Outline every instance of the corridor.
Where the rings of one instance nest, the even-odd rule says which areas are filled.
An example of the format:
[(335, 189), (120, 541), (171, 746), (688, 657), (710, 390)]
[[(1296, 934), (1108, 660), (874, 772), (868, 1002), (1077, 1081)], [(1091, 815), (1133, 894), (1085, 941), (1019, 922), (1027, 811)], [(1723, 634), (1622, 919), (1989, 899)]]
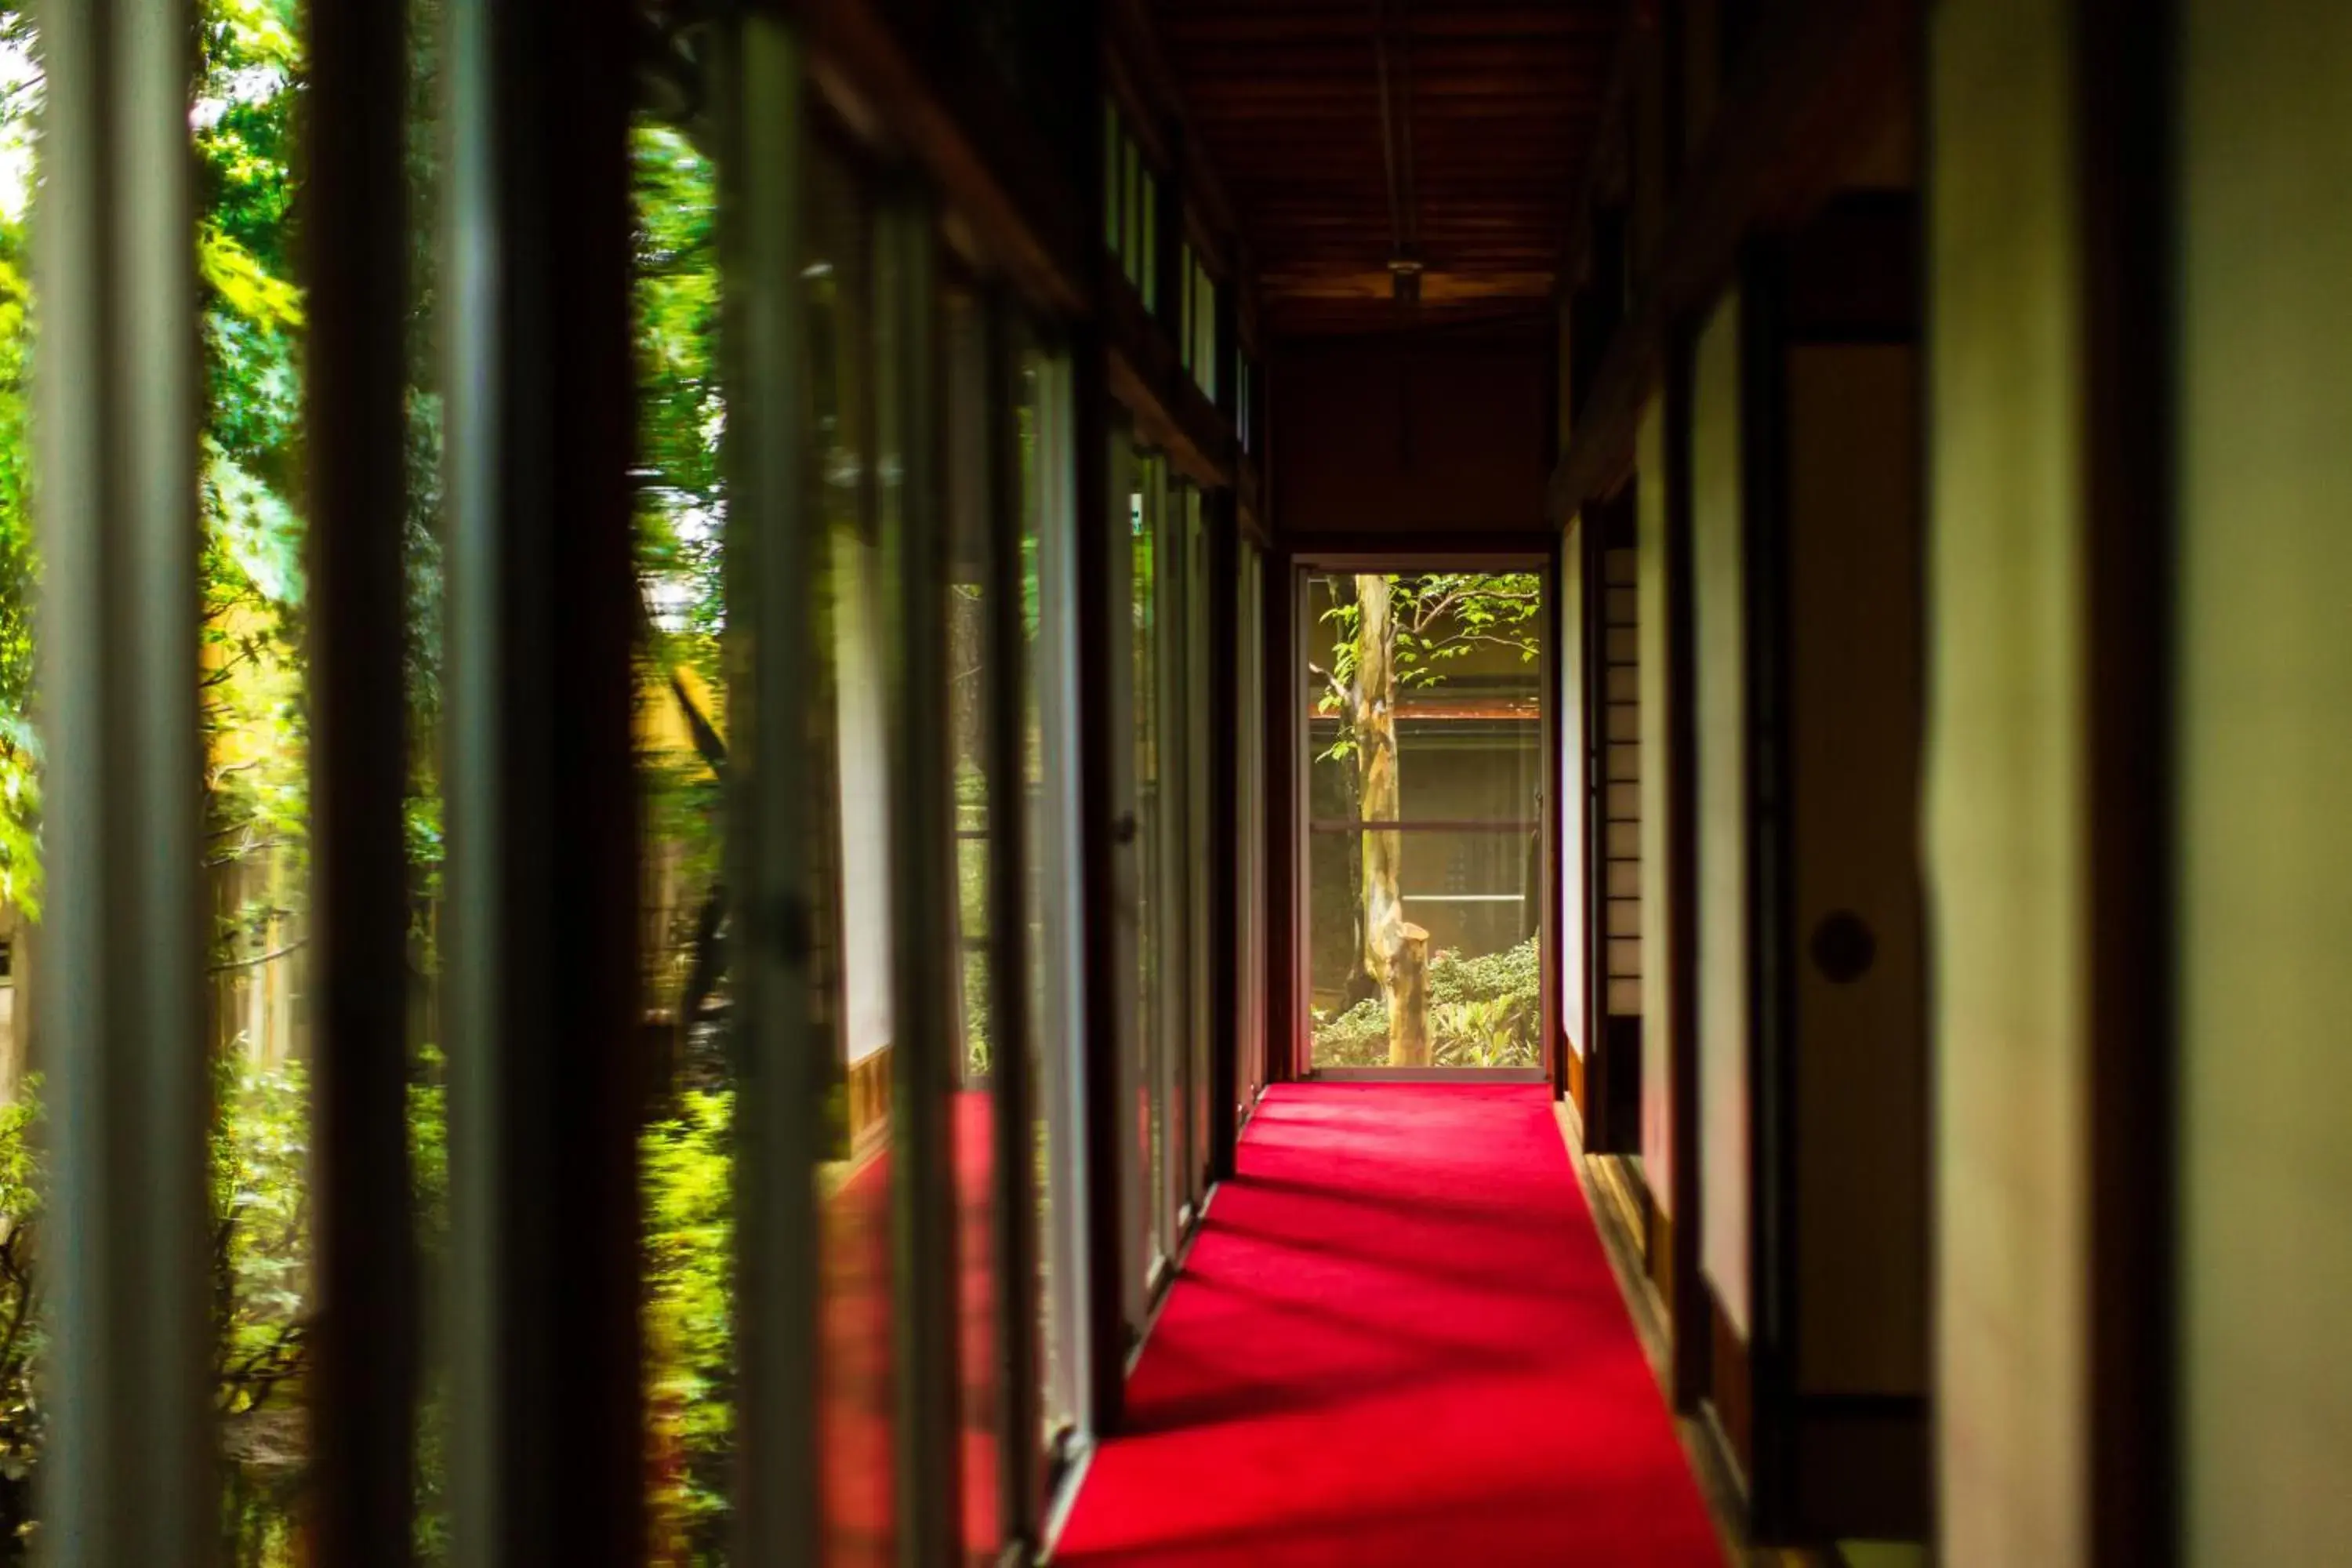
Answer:
[(133, 0), (0, 1), (0, 1568), (2317, 1568), (2348, 1560), (2352, 1053), (2352, 4), (2335, 0)]
[(1612, 1272), (1545, 1091), (1533, 1085), (1301, 1083), (1272, 1088), (1241, 1139), (1236, 1176), (1220, 1187), (1129, 1383), (1127, 1426), (1097, 1451), (1054, 1560), (1073, 1568), (1361, 1565), (1592, 1563), (1616, 1568), (1685, 1568), (1724, 1559)]

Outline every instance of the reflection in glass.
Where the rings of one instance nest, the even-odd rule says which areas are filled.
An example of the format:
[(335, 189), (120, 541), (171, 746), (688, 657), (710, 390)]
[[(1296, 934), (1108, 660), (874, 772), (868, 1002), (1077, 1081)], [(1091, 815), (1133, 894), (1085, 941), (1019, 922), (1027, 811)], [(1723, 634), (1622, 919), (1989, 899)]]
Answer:
[(823, 888), (814, 958), (817, 1005), (830, 1015), (837, 1044), (827, 1085), (827, 1140), (817, 1172), (820, 1243), (818, 1383), (824, 1559), (827, 1568), (880, 1568), (895, 1560), (893, 1294), (889, 1157), (891, 1026), (883, 622), (869, 373), (879, 351), (869, 300), (869, 205), (841, 167), (821, 159), (814, 163), (806, 303), (813, 438), (826, 569), (815, 606), (822, 668), (812, 671), (817, 718), (812, 742), (831, 763), (835, 786), (818, 801), (815, 858)]
[(1310, 577), (1306, 670), (1309, 738), (1308, 951), (1316, 1067), (1529, 1067), (1540, 1062), (1539, 805), (1542, 776), (1541, 580), (1535, 573), (1366, 574)]
[(995, 1128), (1006, 1083), (993, 1069), (995, 1052), (1022, 1049), (1022, 1042), (1003, 1037), (992, 1016), (992, 910), (995, 895), (991, 844), (999, 796), (989, 769), (995, 658), (992, 584), (999, 581), (990, 511), (992, 411), (982, 321), (974, 301), (960, 294), (948, 300), (950, 497), (949, 577), (946, 595), (950, 750), (954, 781), (955, 940), (960, 951), (959, 1072), (950, 1126), (956, 1204), (962, 1548), (967, 1563), (992, 1564), (1002, 1545), (998, 1481), (1003, 1392), (1000, 1382)]
[(1068, 362), (1034, 352), (1024, 354), (1017, 419), (1024, 501), (1021, 521), (1023, 764), (1026, 792), (1026, 895), (1040, 1298), (1040, 1414), (1048, 1479), (1071, 1457), (1080, 1426), (1079, 1391), (1085, 1384), (1087, 1347), (1079, 1290), (1084, 1223), (1080, 1177), (1079, 966), (1073, 956), (1076, 870), (1075, 731), (1075, 538), (1072, 503)]
[(1160, 552), (1162, 531), (1163, 474), (1159, 458), (1138, 455), (1131, 515), (1132, 559), (1133, 700), (1139, 875), (1138, 901), (1136, 1073), (1139, 1147), (1142, 1157), (1146, 1278), (1156, 1272), (1167, 1255), (1169, 1240), (1162, 1220), (1166, 1133), (1162, 1058), (1166, 1037), (1163, 954), (1167, 870), (1161, 850), (1165, 807), (1160, 639), (1163, 611)]

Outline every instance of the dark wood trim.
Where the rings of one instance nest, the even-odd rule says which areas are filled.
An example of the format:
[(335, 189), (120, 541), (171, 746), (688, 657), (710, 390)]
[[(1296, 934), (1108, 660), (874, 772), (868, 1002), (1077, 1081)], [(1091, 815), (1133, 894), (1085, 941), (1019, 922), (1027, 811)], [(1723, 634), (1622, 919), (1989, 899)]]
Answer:
[(1921, 339), (1924, 294), (1921, 285), (1921, 205), (1916, 192), (1906, 189), (1842, 191), (1788, 239), (1782, 312), (1788, 341), (1811, 344), (1916, 344)]
[[(1155, 122), (1154, 131), (1165, 139), (1198, 145), (1192, 134), (1182, 96), (1167, 64), (1167, 56), (1145, 0), (1113, 0), (1103, 7), (1107, 45), (1123, 74), (1132, 105)], [(1185, 162), (1181, 188), (1187, 207), (1196, 209), (1220, 247), (1233, 247), (1215, 257), (1222, 276), (1231, 276), (1239, 269), (1240, 228), (1233, 205), (1213, 166), (1197, 158)]]
[(1305, 1003), (1298, 987), (1298, 858), (1303, 844), (1299, 780), (1302, 721), (1296, 698), (1297, 670), (1297, 574), (1289, 558), (1272, 551), (1264, 559), (1265, 723), (1265, 750), (1267, 966), (1265, 1077), (1268, 1085), (1297, 1078), (1298, 1018)]
[(1654, 25), (1643, 0), (1622, 0), (1596, 123), (1598, 128), (1570, 205), (1569, 226), (1562, 237), (1558, 275), (1562, 294), (1571, 294), (1585, 282), (1585, 265), (1593, 253), (1596, 219), (1603, 207), (1612, 171), (1622, 179), (1622, 167), (1612, 154), (1620, 154), (1624, 124), (1645, 32)]
[(1566, 1042), (1565, 903), (1561, 893), (1565, 837), (1573, 819), (1575, 831), (1581, 832), (1582, 803), (1565, 801), (1564, 750), (1571, 734), (1581, 746), (1582, 697), (1564, 703), (1566, 563), (1574, 546), (1569, 534), (1555, 535), (1545, 574), (1542, 728), (1544, 750), (1544, 777), (1540, 866), (1542, 871), (1540, 963), (1544, 1000), (1541, 1047), (1554, 1099), (1570, 1095), (1570, 1052)]
[(310, 308), (307, 382), (313, 526), (310, 535), (313, 891), (319, 1302), (310, 1399), (316, 1444), (309, 1513), (318, 1559), (364, 1567), (408, 1563), (421, 1300), (407, 1136), (407, 913), (411, 907), (403, 829), (406, 762), (402, 705), (403, 616), (408, 219), (402, 146), (405, 82), (402, 7), (329, 5), (308, 12), (313, 86), (307, 95), (309, 240), (303, 273)]
[(1324, 571), (1323, 562), (1337, 557), (1394, 559), (1409, 564), (1417, 561), (1483, 563), (1521, 571), (1538, 568), (1557, 532), (1547, 523), (1531, 524), (1528, 531), (1455, 531), (1436, 521), (1424, 525), (1391, 530), (1290, 533), (1282, 538), (1280, 549), (1287, 565)]
[(1119, 1085), (1123, 1081), (1122, 1044), (1128, 1037), (1120, 1003), (1128, 989), (1118, 908), (1123, 895), (1117, 864), (1137, 836), (1136, 816), (1118, 794), (1119, 750), (1133, 743), (1119, 724), (1111, 639), (1129, 635), (1120, 605), (1113, 604), (1114, 551), (1126, 547), (1128, 530), (1111, 494), (1111, 403), (1108, 390), (1108, 352), (1097, 331), (1083, 329), (1074, 336), (1071, 362), (1077, 577), (1078, 701), (1083, 972), (1083, 1137), (1091, 1180), (1086, 1184), (1087, 1301), (1093, 1387), (1085, 1391), (1092, 1431), (1100, 1436), (1116, 1430), (1122, 1407), (1127, 1331), (1122, 1294), (1124, 1219), (1121, 1186), (1125, 1159)]
[[(937, 184), (946, 204), (969, 228), (988, 260), (1003, 269), (1033, 310), (1067, 321), (1084, 316), (1093, 301), (1097, 204), (1094, 187), (1074, 188), (1060, 172), (1074, 166), (1099, 170), (1096, 151), (1061, 157), (1024, 119), (994, 72), (940, 60), (927, 34), (895, 22), (877, 0), (788, 0), (808, 47), (812, 80), (850, 125), (868, 140), (886, 142), (915, 160)], [(1093, 126), (1100, 116), (1090, 108), (1084, 122)]]
[(1168, 457), (1172, 469), (1205, 489), (1231, 487), (1239, 446), (1229, 421), (1217, 410), (1182, 363), (1166, 327), (1145, 310), (1142, 301), (1124, 278), (1112, 273), (1106, 278), (1102, 321), (1108, 353), (1108, 392), (1133, 415), (1139, 441)]
[(1244, 533), (1264, 550), (1272, 547), (1272, 533), (1265, 520), (1265, 489), (1260, 464), (1254, 456), (1244, 453), (1238, 457), (1235, 465), (1235, 489), (1237, 494), (1239, 524)]
[(1744, 1485), (1752, 1469), (1753, 1407), (1748, 1341), (1735, 1326), (1711, 1282), (1706, 1288), (1710, 1323), (1709, 1386), (1707, 1399), (1727, 1451), (1724, 1457), (1736, 1479)]
[(1800, 962), (1792, 841), (1789, 593), (1786, 267), (1776, 246), (1759, 241), (1745, 258), (1740, 312), (1740, 486), (1746, 573), (1744, 605), (1749, 837), (1748, 845), (1749, 1264), (1756, 1332), (1749, 1346), (1750, 1438), (1747, 1467), (1752, 1526), (1761, 1539), (1785, 1539), (1798, 1480), (1794, 1423), (1800, 1315), (1797, 1157), (1800, 1137), (1796, 979)]
[(1931, 1429), (1928, 1401), (1916, 1396), (1816, 1394), (1800, 1397), (1791, 1413), (1789, 1443), (1795, 1456), (1795, 1479), (1780, 1534), (1754, 1537), (1807, 1544), (1837, 1539), (1913, 1540), (1928, 1511), (1932, 1480)]
[[(984, 401), (982, 426), (989, 542), (987, 774), (991, 782), (989, 925), (990, 1005), (996, 1037), (1019, 1043), (1035, 1038), (1030, 979), (1040, 955), (1032, 952), (1029, 885), (1032, 848), (1024, 781), (1027, 738), (1026, 700), (1033, 688), (1024, 626), (1023, 537), (1024, 504), (1019, 425), (1023, 372), (1015, 302), (999, 294), (987, 301), (982, 351)], [(1031, 1051), (1012, 1048), (992, 1063), (993, 1255), (998, 1270), (999, 1483), (1000, 1538), (1034, 1550), (1041, 1543), (1044, 1456), (1040, 1443), (1039, 1231), (1035, 1134), (1038, 1103)]]
[(1240, 619), (1229, 610), (1237, 601), (1241, 546), (1234, 497), (1227, 493), (1202, 499), (1209, 514), (1205, 615), (1209, 638), (1207, 713), (1213, 718), (1201, 728), (1208, 739), (1208, 903), (1211, 975), (1210, 1063), (1207, 1104), (1210, 1182), (1227, 1180), (1234, 1174), (1236, 1147), (1243, 956), (1239, 951), (1240, 850), (1239, 763), (1242, 752), (1237, 726), (1213, 718), (1241, 713)]
[(1826, 198), (1871, 130), (1885, 122), (1913, 58), (1919, 23), (1917, 7), (1905, 0), (1822, 0), (1818, 4), (1780, 5), (1758, 27), (1704, 141), (1689, 162), (1651, 273), (1637, 281), (1632, 308), (1600, 363), (1590, 396), (1575, 409), (1569, 448), (1552, 475), (1549, 498), (1553, 517), (1564, 518), (1586, 499), (1612, 490), (1630, 467), (1633, 438), (1647, 400), (1668, 369), (1685, 322), (1709, 305), (1733, 274), (1749, 233), (1791, 227)]
[(1664, 866), (1667, 1008), (1671, 1167), (1667, 1179), (1675, 1213), (1673, 1272), (1678, 1286), (1672, 1298), (1675, 1405), (1683, 1413), (1695, 1411), (1706, 1384), (1706, 1322), (1698, 1282), (1701, 1222), (1698, 1058), (1696, 666), (1691, 466), (1693, 342), (1678, 335), (1666, 372), (1664, 411), (1666, 473), (1664, 557), (1666, 756), (1644, 759), (1643, 767), (1664, 767)]
[(453, 1451), (478, 1454), (477, 1484), (455, 1523), (492, 1560), (517, 1564), (636, 1564), (646, 1558), (638, 1141), (643, 1115), (639, 928), (641, 818), (634, 718), (639, 618), (628, 464), (635, 432), (630, 314), (628, 124), (636, 16), (618, 0), (453, 9), (447, 64), (459, 165), (482, 171), (446, 192), (445, 221), (490, 258), (470, 287), (451, 279), (449, 350), (448, 658), (446, 757), (448, 815), (446, 971), (453, 1266), (460, 1280)]
[(2100, 1565), (2169, 1568), (2181, 1555), (2178, 1447), (2176, 1034), (2172, 987), (2150, 979), (2174, 973), (2174, 692), (2172, 451), (2174, 395), (2172, 178), (2173, 5), (2075, 0), (2076, 189), (2081, 193), (2085, 562), (2087, 775), (2080, 831), (2088, 848), (2088, 1082), (2081, 1133), (2088, 1151), (2089, 1280), (2082, 1322), (2088, 1343), (2088, 1384), (2076, 1394), (2089, 1413), (2090, 1561)]
[[(1605, 1132), (1609, 1142), (1592, 1144), (1595, 1153), (1638, 1155), (1641, 1141), (1642, 1061), (1644, 1020), (1639, 1016), (1609, 1014), (1603, 992), (1598, 1048), (1589, 1063), (1592, 1078), (1598, 1133)], [(1605, 936), (1599, 943), (1605, 963)]]

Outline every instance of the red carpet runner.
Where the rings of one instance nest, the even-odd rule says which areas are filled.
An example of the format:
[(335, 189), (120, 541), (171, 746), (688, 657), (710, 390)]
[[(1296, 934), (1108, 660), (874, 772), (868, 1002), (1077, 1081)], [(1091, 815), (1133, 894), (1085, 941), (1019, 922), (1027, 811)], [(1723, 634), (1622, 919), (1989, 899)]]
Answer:
[(1130, 1384), (1127, 1429), (1097, 1453), (1055, 1560), (1072, 1568), (1250, 1568), (1588, 1564), (1601, 1568), (1720, 1568), (1722, 1552), (1626, 1312), (1541, 1087), (1309, 1085), (1274, 1089), (1244, 1136), (1237, 1179), (1222, 1189)]

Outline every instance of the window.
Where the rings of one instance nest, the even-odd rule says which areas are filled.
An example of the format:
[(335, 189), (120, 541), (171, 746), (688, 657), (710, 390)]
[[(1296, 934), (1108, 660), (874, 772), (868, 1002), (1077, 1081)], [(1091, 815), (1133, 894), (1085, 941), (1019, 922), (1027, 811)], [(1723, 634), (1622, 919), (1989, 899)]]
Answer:
[(1104, 134), (1106, 243), (1118, 259), (1121, 270), (1137, 290), (1148, 311), (1158, 309), (1158, 183), (1139, 144), (1127, 129), (1115, 100), (1105, 100)]
[(1186, 318), (1186, 363), (1202, 389), (1213, 403), (1219, 395), (1217, 349), (1218, 289), (1214, 279), (1188, 247), (1185, 254), (1187, 310)]

